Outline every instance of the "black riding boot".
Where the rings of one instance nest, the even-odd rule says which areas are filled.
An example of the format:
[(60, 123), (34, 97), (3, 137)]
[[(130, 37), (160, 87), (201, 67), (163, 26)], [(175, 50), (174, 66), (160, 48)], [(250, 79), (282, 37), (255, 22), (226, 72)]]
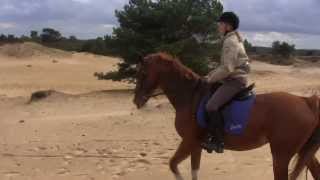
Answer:
[(212, 153), (213, 149), (216, 153), (223, 153), (224, 151), (224, 142), (223, 138), (224, 134), (224, 127), (223, 118), (220, 112), (216, 111), (212, 111), (214, 112), (209, 112), (208, 132), (207, 136), (203, 143), (200, 145), (205, 149), (206, 149), (208, 153)]

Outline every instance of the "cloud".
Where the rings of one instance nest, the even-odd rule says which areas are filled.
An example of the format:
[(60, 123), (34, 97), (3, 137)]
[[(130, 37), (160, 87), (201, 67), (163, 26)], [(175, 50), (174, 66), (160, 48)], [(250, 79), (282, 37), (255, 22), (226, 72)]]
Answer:
[[(75, 35), (79, 38), (94, 38), (98, 36), (103, 36), (108, 33), (111, 34), (113, 27), (118, 25), (117, 20), (114, 15), (115, 9), (122, 9), (124, 4), (128, 3), (128, 0), (1, 0), (0, 13), (0, 27), (1, 33), (22, 35), (23, 34), (28, 35), (30, 30), (40, 30), (45, 27), (52, 27), (60, 31), (66, 36)], [(231, 10), (237, 12), (241, 19), (241, 30), (250, 41), (257, 45), (269, 45), (274, 40), (285, 40), (297, 44), (297, 47), (320, 48), (320, 1), (318, 0), (255, 0), (223, 0), (225, 10)]]
[(0, 22), (0, 29), (10, 29), (16, 27), (16, 24), (15, 23), (7, 22)]
[(241, 29), (249, 40), (250, 41), (257, 45), (264, 46), (270, 46), (272, 42), (276, 40), (287, 41), (295, 44), (300, 48), (320, 48), (320, 21), (318, 17), (320, 17), (320, 0), (267, 0), (269, 1), (261, 0), (243, 0), (239, 1), (229, 0), (224, 0), (223, 3), (226, 11), (235, 11), (239, 16), (241, 20)]
[(320, 25), (319, 20), (320, 14), (319, 7), (320, 9), (320, 4), (318, 0), (303, 0), (305, 1), (297, 0), (270, 0), (266, 1), (262, 0), (243, 0), (239, 1), (229, 0), (224, 0), (225, 10), (232, 10), (238, 13), (242, 21), (241, 26), (243, 31), (269, 31), (291, 33), (298, 33), (313, 34), (320, 35)]
[(93, 2), (90, 0), (72, 0), (72, 1), (86, 4), (89, 3)]
[[(109, 1), (101, 0), (5, 0), (0, 7), (0, 20), (6, 22), (13, 22), (20, 27), (17, 29), (11, 29), (10, 33), (14, 33), (19, 35), (24, 34), (28, 34), (30, 30), (34, 29), (36, 30), (40, 30), (44, 27), (52, 27), (58, 29), (66, 36), (74, 34), (81, 38), (93, 38), (97, 36), (101, 36), (112, 32), (112, 28), (118, 24), (114, 14), (115, 9), (121, 9), (127, 1), (125, 0), (107, 0)], [(104, 27), (107, 23), (109, 27)], [(5, 33), (10, 31), (8, 30), (3, 32)]]
[(302, 49), (302, 48), (313, 49), (319, 49), (320, 36), (318, 35), (307, 34), (291, 33), (270, 32), (260, 32), (262, 31), (256, 32), (252, 31), (248, 32), (244, 31), (243, 34), (245, 38), (249, 40), (252, 44), (260, 46), (264, 46), (266, 47), (271, 46), (273, 42), (278, 40), (281, 41), (285, 41), (291, 44), (295, 44), (297, 48)]

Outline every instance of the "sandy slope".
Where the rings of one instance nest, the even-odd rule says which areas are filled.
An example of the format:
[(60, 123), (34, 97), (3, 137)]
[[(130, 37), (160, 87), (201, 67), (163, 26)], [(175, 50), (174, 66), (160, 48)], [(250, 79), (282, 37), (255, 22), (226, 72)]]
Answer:
[[(40, 54), (26, 58), (2, 56), (0, 60), (0, 111), (1, 116), (0, 123), (0, 180), (111, 180), (115, 179), (124, 180), (130, 180), (151, 179), (156, 180), (173, 179), (168, 170), (168, 161), (180, 140), (175, 132), (173, 122), (174, 112), (167, 100), (161, 97), (151, 100), (145, 108), (139, 111), (132, 105), (132, 91), (118, 89), (129, 89), (130, 85), (105, 81), (98, 81), (92, 76), (93, 72), (113, 69), (118, 59), (82, 54), (73, 54), (66, 56), (44, 56)], [(256, 150), (245, 152), (234, 152), (228, 151), (223, 155), (209, 155), (204, 153), (201, 175), (201, 180), (214, 179), (225, 180), (244, 179), (256, 179), (263, 180), (272, 179), (272, 163), (268, 146)], [(251, 79), (257, 83), (257, 92), (280, 91), (287, 91), (306, 95), (320, 90), (320, 69), (313, 64), (301, 64), (296, 67), (275, 66), (255, 61), (253, 65), (254, 72)], [(30, 93), (42, 89), (55, 89), (64, 93), (57, 93), (42, 101), (28, 104)], [(186, 177), (189, 177), (189, 160), (180, 166)], [(63, 94), (69, 93), (74, 95)]]
[[(95, 77), (93, 76), (94, 72), (103, 72), (113, 70), (115, 69), (118, 62), (118, 60), (114, 58), (98, 56), (82, 53), (68, 53), (58, 50), (47, 48), (31, 43), (27, 43), (24, 45), (13, 45), (0, 48), (0, 93), (9, 96), (27, 96), (36, 90), (49, 89), (53, 89), (70, 93), (82, 93), (105, 89), (129, 88), (127, 84), (104, 81), (97, 81)], [(17, 56), (12, 56), (11, 51), (15, 52)], [(17, 50), (10, 50), (12, 48)]]

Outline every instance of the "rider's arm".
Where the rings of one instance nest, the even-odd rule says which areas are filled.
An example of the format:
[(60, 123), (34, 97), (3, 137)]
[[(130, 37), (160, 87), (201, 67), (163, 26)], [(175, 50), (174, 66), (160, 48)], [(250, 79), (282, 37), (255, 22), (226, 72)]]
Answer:
[(236, 42), (235, 42), (231, 39), (227, 39), (224, 43), (222, 51), (221, 62), (220, 66), (216, 69), (209, 73), (209, 74), (207, 77), (209, 83), (213, 83), (224, 79), (228, 77), (231, 73), (235, 71), (236, 61), (238, 57), (238, 46)]

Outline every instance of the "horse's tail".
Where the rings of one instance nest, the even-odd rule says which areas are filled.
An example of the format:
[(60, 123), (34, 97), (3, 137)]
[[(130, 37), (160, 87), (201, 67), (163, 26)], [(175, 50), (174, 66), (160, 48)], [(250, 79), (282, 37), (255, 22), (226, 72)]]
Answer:
[(308, 98), (307, 101), (309, 105), (315, 114), (318, 121), (318, 125), (316, 129), (314, 131), (310, 138), (300, 151), (298, 154), (296, 163), (290, 177), (291, 180), (296, 180), (306, 166), (309, 161), (313, 158), (319, 149), (320, 147), (320, 99), (316, 96), (311, 97), (313, 98)]

